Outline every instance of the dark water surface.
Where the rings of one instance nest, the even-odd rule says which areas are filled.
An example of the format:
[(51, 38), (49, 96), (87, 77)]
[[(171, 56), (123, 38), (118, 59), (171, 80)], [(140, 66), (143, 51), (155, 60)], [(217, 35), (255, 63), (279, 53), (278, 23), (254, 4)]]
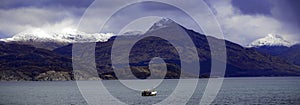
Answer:
[[(300, 105), (300, 77), (260, 77), (256, 78), (225, 78), (222, 86), (216, 98), (212, 104), (234, 104), (239, 105), (262, 104), (270, 104), (275, 105), (279, 104), (292, 105)], [(7, 105), (81, 105), (88, 104), (80, 93), (75, 81), (60, 81), (56, 82), (50, 81), (41, 82), (29, 81), (27, 82), (0, 82), (0, 104)], [(164, 84), (157, 89), (158, 95), (154, 97), (141, 97), (139, 92), (134, 92), (134, 91), (129, 94), (125, 94), (124, 88), (120, 87), (116, 85), (118, 81), (114, 80), (110, 80), (106, 81), (102, 81), (106, 87), (111, 89), (111, 94), (116, 97), (121, 101), (130, 104), (138, 104), (142, 105), (147, 104), (152, 104), (160, 101), (165, 99), (173, 91), (173, 87), (177, 85), (177, 80), (165, 80)], [(194, 94), (190, 99), (188, 103), (192, 105), (199, 104), (202, 95), (205, 89), (207, 79), (199, 79), (198, 86)], [(103, 103), (98, 104), (110, 104), (115, 101), (111, 99), (111, 103), (104, 103), (104, 100), (109, 100), (105, 95), (100, 99), (96, 100), (103, 100)], [(172, 101), (170, 104), (180, 103), (182, 97), (178, 97), (178, 99)], [(81, 81), (90, 84), (98, 81)], [(139, 86), (139, 83), (134, 85)], [(189, 86), (186, 86), (188, 91)], [(187, 79), (185, 82), (189, 82)], [(183, 91), (182, 94), (186, 94)]]

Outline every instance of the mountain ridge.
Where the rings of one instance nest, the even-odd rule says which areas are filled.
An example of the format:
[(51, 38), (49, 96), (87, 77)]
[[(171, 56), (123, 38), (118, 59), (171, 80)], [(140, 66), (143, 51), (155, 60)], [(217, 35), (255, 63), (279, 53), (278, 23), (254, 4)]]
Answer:
[(38, 28), (36, 29), (28, 30), (17, 34), (10, 38), (8, 38), (0, 39), (0, 41), (10, 42), (13, 41), (21, 41), (44, 42), (54, 42), (67, 43), (86, 42), (96, 42), (100, 41), (101, 42), (106, 41), (111, 37), (115, 35), (112, 33), (97, 33), (89, 34), (84, 32), (78, 31), (75, 29), (67, 28), (62, 30), (62, 32), (56, 32), (46, 31), (42, 29)]
[[(226, 70), (225, 77), (241, 77), (264, 76), (300, 76), (300, 67), (284, 60), (278, 57), (265, 54), (263, 54), (252, 48), (246, 48), (235, 43), (225, 40), (209, 36), (187, 29), (176, 23), (172, 25), (179, 25), (191, 38), (196, 47), (197, 52), (200, 64), (200, 77), (209, 77), (211, 66), (211, 61), (212, 61), (210, 48), (207, 39), (210, 38), (214, 45), (221, 41), (225, 41), (227, 54)], [(1, 80), (11, 80), (10, 76), (16, 77), (17, 80), (74, 80), (72, 66), (70, 66), (72, 57), (72, 43), (61, 47), (56, 48), (52, 51), (44, 49), (37, 48), (27, 45), (21, 45), (18, 43), (13, 43), (1, 42), (0, 51), (0, 62), (8, 65), (1, 65)], [(148, 66), (150, 60), (154, 57), (161, 57), (166, 62), (168, 70), (165, 78), (173, 79), (180, 77), (180, 71), (184, 71), (184, 76), (194, 76), (187, 70), (180, 70), (181, 65), (180, 60), (178, 57), (178, 53), (168, 41), (158, 37), (146, 37), (136, 43), (139, 44), (134, 45), (129, 55), (131, 69), (133, 74), (139, 78), (147, 78), (151, 73)], [(96, 42), (95, 54), (97, 55), (95, 59), (98, 74), (101, 79), (118, 79), (114, 73), (111, 61), (111, 51), (114, 41), (117, 37), (121, 38), (121, 45), (124, 45), (132, 41), (131, 38), (138, 37), (143, 37), (140, 35), (136, 36), (114, 36), (103, 42)], [(35, 69), (36, 63), (44, 63), (42, 62), (37, 62), (33, 59), (30, 58), (33, 56), (45, 57), (50, 59), (44, 59), (44, 61), (55, 62), (51, 65), (42, 66), (41, 71), (36, 69), (37, 72), (25, 72), (31, 67)], [(29, 59), (23, 59), (30, 63), (26, 67), (28, 68), (22, 68), (22, 66), (15, 68), (14, 66), (24, 62), (21, 60), (13, 60), (7, 61), (7, 55), (12, 55), (18, 57), (20, 56)], [(178, 33), (172, 31), (171, 27), (156, 28), (154, 31), (164, 31), (168, 30), (169, 34), (179, 37)], [(179, 52), (184, 52), (193, 46), (179, 46)], [(33, 49), (35, 48), (38, 52), (26, 53), (20, 51), (24, 50)], [(79, 78), (88, 79), (85, 77), (91, 75), (81, 71), (81, 77)], [(67, 61), (62, 60), (57, 58), (56, 64), (55, 61), (55, 57), (62, 57), (68, 59)], [(16, 52), (15, 51), (18, 45), (24, 46)], [(154, 72), (158, 73), (157, 77), (161, 77), (159, 75), (161, 71), (155, 69)], [(59, 70), (60, 66), (67, 68), (64, 70)], [(52, 54), (44, 53), (37, 53), (40, 52), (48, 52)], [(226, 62), (216, 60), (220, 63), (224, 63)], [(188, 64), (192, 62), (182, 62)], [(67, 64), (67, 66), (62, 66), (62, 64)], [(191, 58), (189, 55), (185, 58)], [(48, 69), (50, 68), (57, 68), (55, 69)], [(118, 59), (124, 59), (123, 57)]]
[[(283, 60), (278, 57), (262, 54), (255, 50), (255, 49), (243, 47), (235, 43), (225, 40), (227, 51), (227, 70), (225, 74), (226, 77), (253, 76), (290, 76), (299, 75), (299, 67), (295, 65), (289, 63)], [(162, 56), (165, 60), (174, 65), (169, 67), (177, 71), (179, 70), (177, 65), (180, 65), (179, 60), (176, 56), (176, 50), (174, 53), (168, 44), (168, 43), (161, 39), (154, 37), (145, 37), (140, 43), (135, 45), (132, 49), (130, 59), (132, 59), (131, 64), (134, 68), (142, 67), (145, 70), (144, 66), (147, 66), (148, 62), (151, 57), (158, 56)], [(209, 75), (211, 62), (210, 50), (207, 38), (211, 38), (212, 42), (219, 42), (223, 39), (218, 39), (213, 37), (204, 35), (188, 29), (182, 27), (190, 36), (194, 43), (197, 48), (198, 55), (200, 62), (201, 71), (200, 75)], [(98, 42), (96, 45), (96, 55), (101, 55), (97, 56), (96, 60), (98, 68), (106, 69), (106, 74), (114, 75), (111, 66), (110, 61), (110, 53), (111, 47), (114, 41), (115, 37), (111, 37), (113, 38), (106, 42)], [(71, 56), (70, 51), (73, 45), (69, 45), (62, 48), (59, 48), (58, 53), (65, 54)], [(129, 38), (122, 36), (115, 36), (118, 37), (125, 37), (120, 41), (125, 44), (132, 40)], [(188, 49), (192, 46), (185, 46), (181, 47), (179, 46), (180, 49)], [(165, 28), (160, 28), (160, 31), (164, 31), (168, 27), (163, 27)], [(170, 49), (166, 52), (161, 50), (163, 49)], [(168, 33), (171, 34), (175, 34), (177, 37), (176, 33)], [(123, 57), (118, 59), (124, 59)], [(170, 50), (172, 52), (167, 52)], [(219, 63), (224, 63), (223, 61)]]
[[(268, 35), (267, 37), (260, 39), (256, 40), (256, 42), (260, 42), (259, 41), (263, 42), (268, 39), (269, 39), (273, 40), (274, 38), (278, 40), (276, 41), (265, 41), (267, 42), (254, 45), (250, 48), (252, 48), (256, 50), (261, 53), (268, 55), (276, 56), (281, 58), (292, 64), (294, 64), (300, 66), (300, 54), (299, 56), (300, 48), (300, 44), (298, 43), (292, 43), (284, 39), (283, 38), (283, 37), (276, 35)], [(253, 44), (255, 41), (252, 43)], [(271, 43), (274, 42), (276, 43)]]
[(30, 45), (34, 46), (38, 48), (44, 48), (50, 50), (61, 47), (67, 45), (71, 43), (92, 42), (102, 42), (106, 41), (111, 37), (115, 35), (116, 34), (110, 33), (95, 33), (91, 34), (79, 31), (75, 30), (77, 29), (67, 28), (62, 30), (62, 32), (58, 32), (46, 31), (42, 29), (36, 28), (38, 29), (33, 29), (24, 31), (13, 36), (14, 37), (1, 39), (0, 40), (8, 43), (16, 43)]

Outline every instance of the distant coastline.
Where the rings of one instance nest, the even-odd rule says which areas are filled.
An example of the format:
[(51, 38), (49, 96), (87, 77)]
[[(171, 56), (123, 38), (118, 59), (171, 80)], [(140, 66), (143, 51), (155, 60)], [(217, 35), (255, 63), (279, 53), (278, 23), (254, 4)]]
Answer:
[[(10, 76), (5, 75), (1, 75), (0, 83), (1, 82), (9, 82), (26, 81), (87, 81), (104, 80), (119, 80), (115, 78), (109, 78), (91, 77), (78, 77), (70, 76), (70, 73), (64, 72), (58, 72), (50, 71), (46, 73), (43, 73), (40, 75), (36, 77), (31, 79), (27, 78), (18, 78)], [(263, 77), (261, 78), (268, 77), (300, 77), (300, 76), (243, 76), (237, 77), (239, 76), (227, 77), (210, 77), (206, 75), (204, 76), (200, 76), (199, 79), (217, 78), (256, 78)], [(167, 79), (179, 79), (178, 77), (174, 77), (172, 78), (164, 78)], [(183, 79), (190, 79), (192, 78), (186, 77), (182, 78)], [(127, 79), (130, 80), (135, 80), (133, 79)], [(161, 79), (159, 78), (158, 78), (156, 79)], [(194, 78), (193, 78), (191, 79), (196, 79)], [(122, 80), (124, 80), (123, 78)], [(126, 78), (125, 80), (127, 80)]]

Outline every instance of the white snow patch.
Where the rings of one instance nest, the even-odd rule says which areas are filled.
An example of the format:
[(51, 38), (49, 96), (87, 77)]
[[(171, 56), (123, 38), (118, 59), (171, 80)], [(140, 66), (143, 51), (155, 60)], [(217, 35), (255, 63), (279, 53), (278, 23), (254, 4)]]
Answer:
[(292, 43), (286, 40), (282, 37), (278, 35), (272, 34), (268, 34), (266, 37), (258, 39), (249, 44), (248, 47), (253, 47), (268, 46), (285, 46), (289, 47), (293, 44)]
[(67, 28), (64, 29), (60, 32), (48, 32), (44, 30), (37, 28), (38, 29), (33, 29), (22, 32), (17, 34), (10, 38), (8, 38), (0, 39), (0, 41), (10, 42), (11, 41), (26, 41), (45, 42), (65, 42), (69, 43), (82, 42), (104, 42), (106, 41), (113, 36), (115, 36), (115, 34), (111, 33), (95, 33), (91, 34), (79, 31), (75, 30), (77, 29)]

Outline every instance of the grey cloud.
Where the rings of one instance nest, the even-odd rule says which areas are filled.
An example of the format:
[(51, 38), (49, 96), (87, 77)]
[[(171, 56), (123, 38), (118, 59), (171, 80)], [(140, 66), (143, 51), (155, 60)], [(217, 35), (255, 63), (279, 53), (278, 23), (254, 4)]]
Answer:
[(177, 11), (179, 10), (169, 5), (167, 5), (162, 3), (150, 2), (144, 2), (137, 5), (141, 8), (139, 9), (142, 9), (144, 11), (163, 11), (161, 10), (166, 11)]
[(300, 2), (299, 0), (232, 0), (232, 5), (236, 8), (242, 13), (248, 15), (264, 15), (278, 20), (281, 24), (280, 23), (281, 28), (277, 30), (279, 30), (284, 33), (289, 35), (284, 35), (287, 37), (296, 41), (299, 41), (300, 39), (299, 35), (296, 35), (299, 33), (300, 25), (300, 10), (299, 6)]
[(48, 7), (46, 8), (52, 7), (57, 8), (55, 7), (59, 7), (59, 6), (68, 8), (68, 7), (85, 8), (89, 6), (94, 0), (38, 0), (40, 1), (34, 0), (0, 0), (1, 4), (0, 5), (0, 9), (10, 9), (23, 8), (30, 7), (43, 8)]
[[(269, 33), (285, 35), (284, 37), (298, 41), (300, 40), (296, 34), (298, 31), (296, 26), (300, 24), (297, 17), (299, 14), (289, 11), (295, 11), (299, 9), (295, 7), (295, 2), (283, 2), (287, 5), (282, 7), (282, 3), (268, 3), (269, 0), (252, 1), (239, 0), (241, 1), (233, 0), (205, 0), (213, 10), (225, 34), (225, 38), (234, 42), (245, 45), (257, 38), (263, 37)], [(93, 0), (86, 1), (82, 0), (69, 1), (71, 0), (45, 0), (41, 1), (25, 0), (6, 0), (1, 2), (0, 7), (0, 32), (6, 36), (2, 35), (0, 37), (8, 37), (7, 34), (12, 35), (28, 28), (39, 27), (50, 29), (54, 27), (53, 29), (59, 29), (65, 27), (76, 27), (81, 17), (86, 9)], [(111, 31), (119, 31), (115, 29), (121, 28), (119, 24), (125, 24), (129, 20), (139, 16), (161, 14), (164, 16), (179, 20), (177, 22), (185, 27), (194, 29), (188, 16), (184, 16), (178, 9), (171, 6), (160, 4), (156, 4), (152, 2), (145, 2), (129, 8), (125, 11), (112, 17), (117, 19), (107, 27)], [(129, 2), (122, 0), (101, 0), (95, 7), (91, 7), (88, 9), (92, 12), (84, 14), (90, 24), (84, 25), (81, 31), (92, 33), (100, 29), (97, 25), (106, 23), (102, 16), (108, 14), (110, 8), (118, 6), (119, 4)], [(193, 10), (197, 8), (197, 4), (192, 4), (185, 0), (186, 8)], [(253, 7), (257, 2), (259, 7)], [(248, 6), (244, 6), (251, 3), (248, 2), (255, 2)], [(204, 20), (208, 18), (206, 16), (202, 16)], [(291, 5), (294, 4), (292, 8), (288, 6)], [(183, 2), (182, 0), (177, 2)], [(202, 13), (198, 13), (200, 16)], [(289, 24), (295, 24), (293, 25), (287, 25)], [(196, 30), (200, 32), (202, 30)]]
[(260, 14), (254, 14), (250, 13), (246, 14), (242, 12), (239, 8), (236, 8), (233, 4), (232, 6), (232, 2), (228, 0), (226, 1), (210, 0), (212, 1), (208, 1), (211, 7), (215, 12), (217, 18), (225, 34), (225, 38), (231, 41), (238, 43), (242, 45), (246, 45), (258, 38), (264, 37), (268, 34), (270, 33), (274, 34), (278, 34), (289, 40), (296, 42), (300, 40), (296, 39), (299, 37), (296, 33), (291, 31), (290, 28), (285, 27), (286, 23), (280, 20), (273, 16), (273, 9), (278, 6), (276, 5), (272, 5), (274, 6), (271, 10), (272, 15), (267, 15), (262, 13)]
[(231, 2), (233, 6), (234, 7), (240, 10), (242, 12), (240, 13), (254, 15), (258, 14), (267, 15), (271, 15), (271, 9), (273, 8), (272, 1), (268, 0), (232, 0)]
[(297, 42), (299, 42), (300, 40), (300, 34), (299, 36), (300, 30), (300, 12), (299, 14), (300, 9), (299, 7), (300, 1), (298, 0), (271, 0), (273, 1), (272, 3), (274, 6), (274, 8), (272, 8), (272, 13), (273, 17), (282, 23), (282, 30), (287, 32), (287, 33), (292, 35), (288, 36), (289, 38), (294, 40)]
[[(107, 31), (105, 32), (111, 32), (118, 33), (118, 29), (122, 28), (122, 24), (126, 24), (133, 19), (146, 16), (159, 16), (172, 18), (182, 25), (188, 27), (188, 28), (192, 27), (190, 23), (192, 23), (190, 18), (179, 9), (170, 5), (156, 2), (141, 2), (143, 3), (134, 4), (120, 10), (114, 15), (110, 18), (114, 21), (110, 21), (106, 27), (105, 27)], [(101, 5), (89, 8), (90, 12), (87, 13), (85, 18), (92, 18), (86, 20), (92, 21), (91, 25), (81, 28), (86, 30), (84, 31), (88, 31), (95, 30), (97, 29), (90, 29), (93, 28), (100, 28), (95, 25), (94, 27), (93, 24), (94, 23), (104, 24), (104, 20), (101, 20), (101, 17), (108, 14), (106, 10), (104, 9), (98, 9), (104, 7)], [(140, 28), (144, 28), (142, 27), (136, 27), (137, 31)], [(92, 27), (90, 28), (85, 28), (87, 27)], [(98, 3), (101, 4), (101, 2)], [(96, 13), (98, 14), (93, 14)]]
[(73, 14), (71, 14), (67, 11), (59, 11), (59, 12), (52, 10), (48, 9), (34, 8), (28, 7), (30, 8), (22, 8), (6, 10), (0, 10), (0, 31), (5, 34), (12, 35), (25, 30), (29, 28), (40, 27), (42, 27), (49, 24), (54, 25), (70, 19), (76, 19)]

